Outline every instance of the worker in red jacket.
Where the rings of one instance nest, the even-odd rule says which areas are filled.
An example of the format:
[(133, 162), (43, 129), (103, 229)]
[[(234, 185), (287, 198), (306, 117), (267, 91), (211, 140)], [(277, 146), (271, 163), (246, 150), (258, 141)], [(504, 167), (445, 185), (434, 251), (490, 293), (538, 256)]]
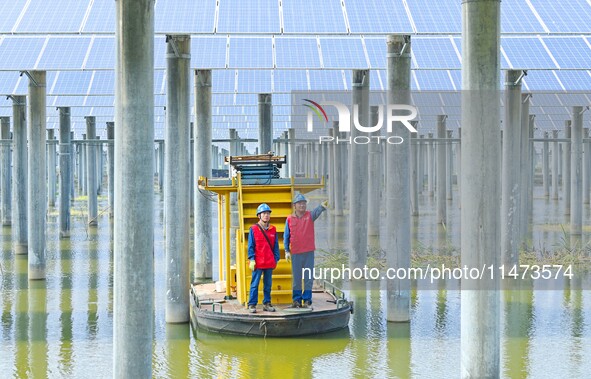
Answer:
[[(287, 217), (284, 234), (284, 243), (287, 260), (292, 262), (293, 293), (292, 298), (293, 302), (292, 307), (297, 308), (303, 307), (308, 308), (312, 308), (312, 286), (313, 282), (312, 273), (314, 266), (315, 234), (314, 229), (314, 222), (328, 207), (328, 202), (326, 201), (311, 211), (307, 211), (307, 200), (302, 194), (298, 194), (293, 201), (295, 213)], [(306, 273), (303, 278), (303, 269), (308, 269)], [(304, 283), (302, 292), (302, 277)]]
[(248, 239), (248, 251), (249, 267), (252, 271), (252, 275), (248, 307), (250, 313), (256, 313), (256, 306), (258, 302), (258, 289), (261, 276), (264, 276), (263, 281), (263, 311), (276, 312), (271, 302), (272, 273), (280, 258), (278, 238), (275, 226), (270, 225), (270, 220), (271, 208), (265, 203), (258, 205), (257, 211), (258, 223), (251, 226)]

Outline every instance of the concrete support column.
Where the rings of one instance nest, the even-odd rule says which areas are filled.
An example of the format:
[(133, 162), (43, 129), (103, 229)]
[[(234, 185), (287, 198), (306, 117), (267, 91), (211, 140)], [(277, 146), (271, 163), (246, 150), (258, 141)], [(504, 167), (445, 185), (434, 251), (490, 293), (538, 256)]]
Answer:
[(533, 174), (530, 169), (531, 165), (530, 161), (532, 144), (529, 137), (529, 110), (531, 94), (527, 93), (521, 93), (521, 102), (520, 133), (521, 139), (520, 143), (521, 147), (521, 157), (519, 161), (520, 163), (520, 199), (519, 228), (521, 239), (520, 243), (526, 243), (525, 239), (529, 229), (528, 190), (530, 181)]
[(571, 186), (570, 223), (570, 231), (571, 235), (582, 235), (582, 208), (583, 198), (582, 193), (583, 185), (582, 181), (583, 169), (582, 165), (583, 153), (582, 135), (583, 115), (583, 107), (579, 106), (573, 106), (572, 111), (571, 150), (570, 168)]
[[(371, 143), (368, 147), (368, 167), (367, 171), (373, 175), (367, 180), (368, 191), (368, 208), (367, 231), (368, 235), (373, 236), (379, 235), (380, 223), (380, 185), (381, 181), (380, 156), (380, 145), (376, 143)], [(380, 109), (376, 106), (370, 106), (370, 125), (377, 125), (378, 121), (378, 110)], [(372, 134), (379, 138), (379, 132)]]
[(563, 143), (563, 191), (564, 195), (565, 203), (564, 215), (570, 215), (571, 205), (571, 142), (572, 144), (571, 135), (571, 120), (565, 120), (565, 138), (570, 141)]
[(453, 131), (450, 130), (446, 130), (447, 135), (446, 136), (448, 140), (445, 145), (446, 145), (446, 196), (447, 200), (452, 200), (453, 197), (452, 192), (452, 169), (453, 171), (452, 162), (452, 144), (451, 140), (453, 137)]
[(56, 149), (54, 129), (47, 129), (47, 175), (48, 197), (48, 205), (54, 208), (56, 201)]
[(259, 128), (259, 154), (266, 154), (270, 151), (272, 151), (273, 129), (272, 100), (272, 94), (258, 94)]
[(558, 138), (558, 131), (554, 129), (553, 134), (553, 140), (554, 138), (552, 153), (552, 200), (558, 200), (558, 194), (559, 172), (558, 174), (559, 168), (559, 157), (560, 153), (559, 148), (559, 142), (555, 140)]
[(426, 158), (426, 144), (422, 141), (425, 137), (424, 134), (420, 134), (418, 144), (417, 143), (418, 149), (418, 182), (417, 186), (419, 195), (424, 192), (424, 187), (425, 181), (424, 181)]
[(46, 173), (46, 78), (46, 71), (33, 71), (29, 73), (30, 77), (28, 85), (30, 106), (28, 108), (28, 118), (29, 122), (27, 131), (28, 145), (28, 191), (27, 203), (28, 207), (27, 224), (29, 241), (28, 246), (29, 253), (28, 262), (28, 276), (30, 280), (39, 279), (45, 279), (46, 275), (45, 239), (47, 198)]
[[(591, 142), (587, 141), (584, 144), (584, 152), (583, 156), (584, 160), (583, 167), (583, 203), (589, 205), (590, 201), (591, 167)], [(587, 139), (590, 137), (589, 132), (589, 128), (583, 128), (583, 138)]]
[(87, 134), (83, 132), (82, 136), (83, 142), (81, 145), (81, 160), (80, 171), (81, 175), (80, 176), (82, 193), (83, 197), (87, 195), (87, 178), (88, 172), (87, 174), (88, 143), (84, 140), (87, 140)]
[(87, 202), (88, 206), (88, 226), (97, 226), (98, 209), (97, 194), (97, 169), (96, 171), (97, 158), (95, 150), (97, 146), (96, 139), (96, 117), (92, 116), (86, 116), (86, 125), (87, 137), (89, 141), (86, 148), (87, 156), (87, 165), (86, 167), (88, 198)]
[[(462, 127), (458, 128), (458, 137), (460, 140), (456, 147), (456, 156), (457, 154), (456, 164), (457, 180), (458, 192), (459, 193), (461, 198), (461, 161), (462, 163), (461, 154), (461, 128)], [(458, 205), (461, 209), (461, 201), (457, 201)]]
[[(154, 110), (154, 1), (150, 0), (116, 1), (116, 51), (115, 74), (116, 81), (115, 180), (114, 263), (113, 378), (147, 377), (152, 377), (152, 358), (154, 326), (153, 314), (154, 310), (153, 260), (154, 244), (153, 178)], [(141, 296), (137, 295), (141, 288)]]
[[(367, 224), (368, 216), (368, 146), (364, 144), (358, 144), (352, 143), (348, 171), (348, 176), (350, 200), (350, 206), (348, 230), (349, 240), (349, 262), (351, 268), (362, 268), (367, 262), (367, 229), (362, 226)], [(364, 126), (369, 126), (370, 117), (369, 98), (369, 86), (370, 74), (369, 70), (352, 70), (352, 89), (353, 121)], [(351, 139), (363, 134), (355, 127), (351, 127)], [(310, 149), (315, 147), (310, 143)]]
[(327, 180), (328, 188), (328, 201), (330, 206), (334, 211), (335, 201), (335, 169), (336, 167), (334, 159), (333, 160), (335, 146), (334, 141), (335, 133), (335, 129), (332, 127), (328, 129), (328, 135), (333, 138), (333, 142), (327, 144), (328, 152), (328, 182)]
[[(211, 151), (210, 147), (212, 142), (212, 70), (195, 70), (195, 101), (196, 117), (194, 133), (195, 138), (194, 153), (194, 176), (196, 180), (201, 176), (211, 177)], [(203, 280), (207, 278), (212, 278), (212, 222), (212, 203), (198, 191), (194, 192), (194, 231), (195, 235), (194, 252), (194, 276), (195, 280)]]
[[(410, 164), (411, 168), (411, 181), (410, 186), (411, 208), (411, 212), (412, 216), (419, 216), (419, 195), (420, 191), (419, 172), (419, 165), (420, 147), (418, 137), (418, 133), (413, 132), (411, 135), (411, 160)], [(416, 130), (418, 126), (418, 121), (411, 121), (411, 123)]]
[(70, 199), (71, 175), (72, 171), (71, 164), (71, 135), (70, 130), (71, 128), (70, 107), (59, 107), (59, 154), (60, 176), (60, 187), (59, 216), (60, 238), (70, 238)]
[[(75, 195), (74, 175), (76, 170), (75, 169), (75, 165), (76, 159), (75, 161), (76, 153), (76, 145), (71, 143), (70, 148), (70, 201), (72, 202), (74, 201)], [(74, 132), (70, 131), (70, 141), (74, 141)]]
[(27, 184), (28, 162), (26, 104), (26, 96), (13, 96), (13, 138), (14, 142), (13, 159), (13, 191), (12, 191), (14, 207), (13, 208), (13, 226), (15, 254), (20, 255), (27, 254), (28, 250), (27, 209), (27, 199), (28, 193)]
[(533, 193), (534, 187), (535, 165), (535, 160), (536, 156), (535, 145), (533, 141), (534, 136), (535, 120), (535, 115), (531, 114), (528, 116), (529, 124), (529, 138), (530, 142), (529, 147), (529, 156), (528, 160), (529, 166), (529, 172), (527, 194), (527, 209), (526, 207), (528, 220), (527, 224), (528, 228), (524, 231), (526, 239), (531, 241), (531, 229), (530, 225), (533, 219)]
[(10, 117), (0, 117), (0, 137), (2, 140), (0, 159), (0, 164), (1, 174), (0, 178), (1, 198), (1, 204), (0, 208), (1, 212), (2, 225), (7, 226), (11, 225), (12, 216), (11, 197), (11, 151), (10, 128)]
[[(385, 197), (386, 217), (386, 224), (391, 230), (388, 234), (386, 245), (386, 259), (388, 267), (410, 268), (411, 237), (410, 180), (410, 169), (409, 165), (411, 153), (410, 138), (410, 131), (398, 121), (392, 124), (392, 135), (403, 137), (404, 143), (397, 145), (387, 145), (387, 168)], [(410, 35), (388, 35), (387, 40), (388, 104), (411, 104), (410, 92), (411, 40)], [(410, 318), (410, 279), (387, 280), (387, 320), (397, 322), (408, 322)]]
[(114, 126), (114, 122), (107, 122), (107, 138), (109, 141), (107, 146), (108, 166), (108, 195), (109, 217), (112, 218), (114, 214), (114, 133), (115, 135)]
[(548, 131), (545, 131), (543, 135), (545, 140), (547, 140), (543, 142), (543, 148), (542, 155), (543, 153), (542, 162), (543, 183), (544, 193), (544, 197), (548, 199), (550, 194), (550, 189), (549, 180), (550, 176), (549, 169), (549, 142), (547, 141), (549, 137)]
[(158, 166), (159, 164), (158, 173), (159, 173), (158, 178), (158, 182), (159, 188), (161, 193), (165, 193), (164, 192), (165, 172), (165, 143), (164, 141), (160, 141), (159, 143), (158, 141)]
[(432, 138), (433, 140), (433, 133), (428, 133), (428, 138), (431, 141), (426, 142), (427, 152), (427, 188), (429, 197), (434, 197), (434, 190), (435, 186), (434, 181), (434, 170), (433, 143)]
[(520, 185), (520, 166), (515, 162), (520, 162), (521, 158), (521, 77), (524, 71), (518, 70), (510, 70), (506, 72), (505, 89), (505, 99), (502, 150), (502, 181), (501, 218), (501, 263), (508, 267), (519, 263), (519, 251), (521, 238), (520, 223), (520, 200), (521, 196)]
[[(334, 144), (332, 160), (334, 163), (333, 181), (334, 185), (334, 210), (333, 212), (335, 216), (343, 216), (344, 200), (344, 173), (343, 171), (344, 163), (342, 159), (342, 147), (338, 144)], [(337, 140), (341, 137), (341, 133), (339, 131), (339, 121), (333, 121), (333, 126), (334, 134)]]
[[(500, 159), (501, 155), (499, 94), (500, 54), (500, 1), (482, 0), (462, 1), (462, 122), (462, 134), (461, 221), (461, 264), (471, 268), (491, 265), (497, 269), (500, 261), (500, 202), (501, 196)], [(493, 280), (462, 281), (461, 302), (461, 378), (492, 378), (501, 376), (500, 351), (500, 304), (499, 279), (496, 275)]]
[(435, 145), (437, 157), (436, 161), (437, 175), (437, 222), (443, 225), (447, 225), (446, 216), (446, 140), (446, 123), (447, 115), (437, 115), (437, 138), (438, 140)]
[[(165, 138), (165, 180), (164, 199), (167, 214), (175, 217), (166, 217), (165, 224), (166, 235), (165, 246), (167, 267), (166, 268), (166, 296), (165, 319), (167, 323), (184, 323), (189, 321), (189, 295), (186, 290), (190, 285), (190, 251), (189, 244), (190, 222), (189, 199), (192, 195), (189, 190), (190, 166), (190, 156), (189, 152), (190, 142), (190, 37), (186, 35), (168, 35), (166, 39), (167, 85), (167, 104)], [(211, 143), (199, 153), (211, 157)], [(210, 221), (210, 215), (202, 215)]]

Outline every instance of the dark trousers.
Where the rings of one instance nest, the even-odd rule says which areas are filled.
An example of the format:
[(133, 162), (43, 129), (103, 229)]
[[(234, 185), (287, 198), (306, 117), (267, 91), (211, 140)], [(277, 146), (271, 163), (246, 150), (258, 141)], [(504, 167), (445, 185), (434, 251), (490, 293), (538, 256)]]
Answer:
[(264, 295), (263, 304), (270, 303), (271, 301), (271, 296), (270, 296), (272, 285), (272, 275), (273, 269), (255, 269), (252, 273), (252, 277), (248, 305), (256, 305), (258, 302), (258, 290), (259, 284), (261, 277), (264, 273), (263, 284), (263, 293)]
[[(293, 292), (292, 299), (297, 302), (306, 301), (310, 301), (311, 303), (312, 297), (313, 274), (314, 262), (314, 252), (294, 254), (291, 254), (293, 283)], [(304, 273), (303, 270), (306, 268), (310, 269)], [(302, 286), (302, 280), (303, 282), (303, 289)]]

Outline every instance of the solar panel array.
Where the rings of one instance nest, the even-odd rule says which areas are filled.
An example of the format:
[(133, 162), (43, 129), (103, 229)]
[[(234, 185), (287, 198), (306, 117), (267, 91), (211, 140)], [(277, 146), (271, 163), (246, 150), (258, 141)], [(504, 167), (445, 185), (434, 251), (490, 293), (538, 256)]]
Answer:
[[(296, 90), (351, 90), (351, 69), (372, 68), (370, 85), (373, 90), (385, 90), (387, 81), (385, 35), (395, 33), (412, 33), (412, 88), (421, 91), (441, 90), (452, 91), (461, 89), (461, 2), (456, 0), (281, 0), (200, 0), (155, 0), (155, 79), (157, 136), (163, 135), (166, 82), (165, 34), (191, 33), (191, 68), (213, 69), (214, 137), (226, 137), (228, 127), (236, 128), (243, 137), (255, 137), (258, 120), (257, 93), (273, 92), (275, 135), (290, 126), (290, 92)], [(20, 74), (24, 70), (48, 70), (47, 83), (48, 127), (57, 127), (56, 106), (72, 106), (74, 128), (84, 128), (83, 116), (96, 115), (99, 122), (112, 120), (114, 112), (115, 0), (12, 0), (0, 4), (0, 94), (27, 94), (28, 79)], [(501, 3), (501, 65), (503, 69), (528, 69), (524, 91), (591, 91), (591, 0), (571, 0), (564, 2), (549, 0), (516, 0)], [(537, 124), (544, 128), (562, 127), (562, 119), (553, 119), (549, 113), (569, 118), (568, 105), (558, 101), (541, 108)], [(11, 101), (3, 97), (0, 101), (0, 116), (12, 116)], [(431, 124), (431, 113), (442, 110), (439, 105), (425, 108), (420, 121)], [(447, 105), (446, 111), (453, 122), (456, 111)]]

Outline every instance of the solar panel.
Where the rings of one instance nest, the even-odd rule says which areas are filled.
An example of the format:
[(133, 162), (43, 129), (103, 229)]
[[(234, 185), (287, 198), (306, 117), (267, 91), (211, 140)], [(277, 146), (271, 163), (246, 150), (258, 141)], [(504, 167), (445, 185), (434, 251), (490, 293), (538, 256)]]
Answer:
[(272, 89), (271, 82), (271, 70), (239, 70), (238, 73), (238, 92), (243, 93), (270, 93)]
[(47, 0), (30, 0), (29, 5), (16, 29), (16, 33), (40, 33), (63, 32), (75, 33), (79, 31), (87, 9), (91, 0), (63, 0), (52, 2), (49, 7)]
[(387, 66), (387, 60), (386, 56), (387, 52), (386, 38), (365, 38), (364, 41), (369, 59), (370, 63), (370, 67), (373, 69), (385, 69)]
[(201, 38), (196, 37), (191, 39), (191, 68), (201, 68), (205, 69), (214, 68), (225, 68), (226, 60), (226, 53), (227, 37), (213, 37)]
[(340, 70), (309, 70), (310, 82), (310, 86), (312, 91), (319, 91), (332, 90), (341, 91), (345, 89), (342, 74)]
[(352, 37), (348, 38), (323, 38), (320, 42), (324, 67), (325, 68), (348, 69), (357, 69), (368, 68), (368, 63), (366, 59), (361, 41), (359, 38)]
[(561, 82), (564, 86), (567, 91), (587, 91), (591, 90), (591, 76), (588, 71), (557, 71), (556, 74)]
[[(7, 72), (0, 72), (0, 94), (4, 95), (5, 94), (12, 94), (18, 79), (19, 78), (18, 73), (5, 71)], [(4, 98), (4, 96), (0, 96), (0, 99)]]
[(585, 0), (570, 0), (566, 1), (544, 0), (529, 0), (546, 25), (550, 32), (581, 32), (585, 33), (589, 32), (589, 21), (591, 18), (591, 5)]
[(155, 5), (155, 33), (213, 33), (216, 4), (216, 0), (202, 0), (198, 1), (192, 0), (158, 0)]
[(212, 73), (212, 90), (217, 93), (235, 93), (236, 74), (235, 70), (217, 70)]
[(525, 1), (513, 1), (501, 4), (501, 31), (504, 33), (544, 33), (545, 31), (543, 27)]
[(154, 41), (154, 69), (166, 69), (166, 40), (165, 36), (155, 36)]
[(0, 33), (9, 33), (11, 32), (18, 17), (21, 13), (25, 4), (26, 4), (27, 0), (13, 0), (9, 1), (4, 1), (0, 2), (0, 15), (3, 15), (0, 18)]
[(279, 6), (277, 0), (252, 0), (248, 1), (238, 0), (222, 0), (219, 5), (219, 12), (217, 30), (218, 33), (280, 33), (279, 16)]
[(543, 40), (546, 45), (561, 68), (582, 69), (591, 69), (591, 49), (585, 42), (581, 36), (576, 38), (544, 38)]
[(451, 80), (447, 72), (448, 71), (440, 70), (436, 71), (430, 70), (417, 70), (413, 72), (416, 74), (417, 81), (421, 90), (453, 90), (454, 88)]
[(115, 75), (114, 71), (96, 71), (93, 80), (92, 85), (90, 89), (90, 93), (96, 95), (113, 95), (115, 92)]
[(57, 77), (54, 84), (47, 88), (47, 93), (53, 95), (86, 95), (93, 75), (93, 71), (62, 71), (57, 73)]
[(87, 96), (86, 99), (85, 105), (87, 106), (100, 107), (111, 107), (111, 112), (110, 114), (114, 115), (112, 108), (114, 105), (115, 96)]
[(426, 32), (449, 33), (461, 33), (461, 2), (454, 0), (440, 0), (436, 1), (430, 0), (415, 0), (407, 2), (410, 12), (418, 33)]
[(461, 67), (461, 65), (455, 50), (449, 38), (415, 38), (411, 40), (412, 46), (412, 51), (416, 60), (418, 67), (422, 69), (427, 68), (437, 68), (456, 69)]
[(5, 36), (0, 47), (0, 70), (25, 70), (34, 68), (42, 48), (45, 42), (45, 37), (40, 38), (36, 37), (25, 37), (27, 38), (11, 37)]
[(95, 37), (86, 62), (85, 69), (114, 69), (115, 65), (115, 39), (112, 37)]
[(52, 106), (52, 108), (57, 107), (80, 107), (84, 105), (84, 97), (78, 96), (55, 96), (51, 97), (47, 96), (47, 104)]
[(540, 41), (536, 38), (506, 38), (501, 39), (502, 46), (514, 68), (519, 69), (519, 68), (540, 69), (556, 68), (555, 64), (544, 48)]
[(283, 2), (284, 33), (311, 33), (315, 34), (330, 33), (346, 33), (347, 29), (345, 23), (340, 0), (325, 0), (321, 1), (309, 0), (288, 0)]
[(52, 37), (49, 40), (43, 52), (36, 68), (40, 70), (56, 70), (60, 69), (64, 70), (69, 69), (81, 69), (90, 43), (90, 38), (86, 37)]
[(299, 68), (303, 69), (314, 68), (320, 68), (320, 61), (316, 38), (299, 38), (279, 37), (275, 39), (276, 64), (277, 68)]
[(280, 92), (289, 92), (295, 90), (308, 90), (308, 82), (307, 78), (306, 71), (302, 70), (274, 70), (274, 89), (275, 93)]
[(406, 13), (402, 0), (387, 1), (381, 0), (367, 0), (363, 1), (351, 1), (345, 2), (351, 33), (413, 33), (412, 27)]
[(229, 62), (230, 68), (273, 68), (272, 47), (272, 42), (271, 38), (243, 38), (237, 37), (230, 40)]
[(554, 75), (552, 71), (535, 71), (531, 70), (533, 71), (528, 71), (528, 75), (524, 79), (525, 82), (529, 91), (561, 90), (563, 89), (560, 84)]
[(87, 20), (83, 28), (83, 32), (88, 33), (115, 33), (115, 8), (116, 4), (110, 0), (94, 0)]

